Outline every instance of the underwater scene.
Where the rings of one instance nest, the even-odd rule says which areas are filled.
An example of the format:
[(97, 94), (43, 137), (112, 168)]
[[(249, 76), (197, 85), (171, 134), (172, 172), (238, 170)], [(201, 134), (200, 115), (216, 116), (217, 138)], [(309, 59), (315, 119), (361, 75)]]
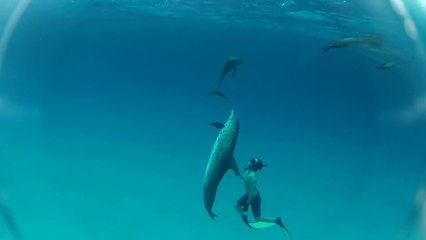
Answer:
[(426, 1), (422, 0), (0, 0), (0, 240), (160, 240), (177, 239), (194, 240), (283, 239), (306, 240), (426, 240)]

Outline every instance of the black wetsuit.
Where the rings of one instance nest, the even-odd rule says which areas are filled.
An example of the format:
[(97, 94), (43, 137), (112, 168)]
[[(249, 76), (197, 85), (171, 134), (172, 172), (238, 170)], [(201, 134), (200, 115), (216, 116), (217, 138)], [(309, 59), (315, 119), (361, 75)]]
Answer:
[(241, 207), (243, 211), (247, 211), (249, 207), (250, 204), (251, 206), (251, 210), (253, 214), (254, 217), (256, 218), (261, 216), (261, 197), (259, 191), (257, 191), (257, 195), (252, 199), (251, 203), (249, 203), (247, 202), (248, 198), (248, 196), (249, 195), (245, 194), (237, 201), (237, 205)]

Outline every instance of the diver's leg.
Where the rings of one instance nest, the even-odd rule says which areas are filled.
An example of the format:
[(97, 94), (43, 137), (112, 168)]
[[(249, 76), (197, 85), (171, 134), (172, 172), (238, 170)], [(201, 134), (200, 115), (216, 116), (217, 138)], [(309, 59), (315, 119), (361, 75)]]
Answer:
[(251, 205), (252, 212), (254, 217), (256, 221), (269, 222), (275, 222), (276, 220), (276, 218), (272, 218), (266, 217), (261, 216), (261, 197), (259, 192), (258, 191), (256, 197), (252, 200)]
[(244, 194), (237, 202), (235, 206), (234, 206), (237, 211), (241, 217), (247, 216), (248, 206), (249, 208), (248, 202), (247, 204), (248, 196), (247, 194)]
[(247, 215), (247, 213), (248, 212), (244, 211), (244, 207), (242, 206), (240, 206), (237, 204), (234, 206), (239, 215), (244, 216), (242, 215)]

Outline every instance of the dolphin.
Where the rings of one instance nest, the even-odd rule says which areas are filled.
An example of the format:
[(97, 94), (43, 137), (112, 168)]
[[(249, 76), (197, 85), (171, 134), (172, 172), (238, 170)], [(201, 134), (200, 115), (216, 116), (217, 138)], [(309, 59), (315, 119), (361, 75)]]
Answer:
[(205, 172), (203, 184), (204, 205), (210, 217), (213, 219), (218, 216), (211, 211), (215, 200), (217, 189), (224, 175), (229, 169), (233, 170), (236, 175), (240, 176), (239, 169), (234, 158), (234, 152), (237, 141), (239, 130), (239, 120), (232, 109), (230, 116), (220, 130), (212, 149), (210, 156)]
[(238, 57), (229, 57), (223, 66), (220, 78), (216, 88), (217, 89), (209, 93), (212, 95), (215, 95), (225, 98), (225, 95), (220, 91), (220, 87), (225, 77), (228, 73), (232, 71), (233, 73), (233, 77), (235, 78), (237, 71), (239, 65), (243, 64), (243, 59)]
[(370, 36), (371, 37), (358, 38), (354, 37), (346, 38), (339, 39), (332, 43), (322, 48), (324, 53), (331, 49), (338, 48), (357, 47), (357, 50), (362, 54), (376, 61), (380, 61), (380, 65), (376, 66), (377, 69), (382, 70), (388, 69), (393, 67), (397, 65), (405, 64), (410, 62), (405, 56), (394, 50), (390, 48), (385, 46), (379, 41), (378, 37)]
[(331, 49), (338, 48), (343, 48), (355, 46), (372, 46), (376, 47), (380, 45), (380, 43), (376, 38), (372, 37), (357, 38), (353, 37), (348, 37), (350, 38), (345, 38), (339, 39), (328, 45), (322, 48), (322, 49), (324, 53)]
[(411, 61), (404, 55), (398, 51), (389, 47), (383, 46), (364, 46), (360, 48), (361, 54), (362, 54), (375, 61), (380, 62), (380, 64), (376, 67), (377, 69), (382, 70), (388, 69), (397, 66), (401, 66), (404, 64), (409, 64)]

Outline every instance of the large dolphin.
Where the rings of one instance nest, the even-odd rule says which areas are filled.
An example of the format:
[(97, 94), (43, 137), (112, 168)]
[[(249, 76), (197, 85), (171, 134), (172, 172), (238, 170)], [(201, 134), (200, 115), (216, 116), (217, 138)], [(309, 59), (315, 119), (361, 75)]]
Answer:
[(219, 96), (223, 98), (225, 98), (225, 95), (220, 91), (220, 87), (225, 77), (228, 73), (232, 71), (233, 73), (233, 77), (235, 77), (237, 72), (238, 66), (241, 66), (239, 65), (243, 64), (243, 59), (238, 57), (232, 57), (228, 58), (224, 65), (222, 69), (221, 75), (217, 85), (216, 90), (210, 92), (210, 94)]
[(228, 169), (232, 169), (237, 176), (240, 175), (238, 167), (234, 158), (234, 151), (237, 141), (239, 130), (239, 121), (233, 110), (227, 120), (223, 125), (220, 130), (213, 147), (205, 172), (203, 184), (204, 204), (209, 215), (213, 220), (217, 215), (211, 211), (215, 200), (217, 188)]
[(380, 41), (377, 36), (371, 36), (360, 38), (352, 37), (339, 39), (328, 45), (322, 48), (324, 53), (331, 49), (340, 48), (357, 47), (358, 51), (362, 54), (376, 61), (379, 61), (380, 63), (376, 68), (381, 70), (391, 68), (395, 66), (410, 62), (405, 56), (390, 48), (383, 45)]

